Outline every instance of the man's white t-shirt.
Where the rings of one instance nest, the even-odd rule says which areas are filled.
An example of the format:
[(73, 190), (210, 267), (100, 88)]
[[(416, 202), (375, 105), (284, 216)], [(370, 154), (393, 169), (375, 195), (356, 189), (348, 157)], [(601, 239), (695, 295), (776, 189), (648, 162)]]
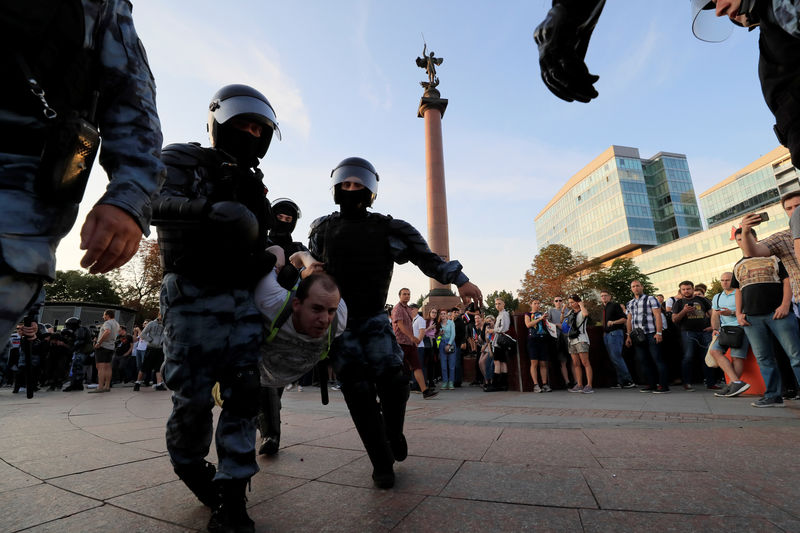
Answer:
[[(426, 328), (426, 320), (419, 313), (415, 318), (412, 323), (412, 332), (415, 338), (419, 338), (421, 334)], [(420, 348), (424, 348), (424, 342), (420, 341), (417, 346)]]

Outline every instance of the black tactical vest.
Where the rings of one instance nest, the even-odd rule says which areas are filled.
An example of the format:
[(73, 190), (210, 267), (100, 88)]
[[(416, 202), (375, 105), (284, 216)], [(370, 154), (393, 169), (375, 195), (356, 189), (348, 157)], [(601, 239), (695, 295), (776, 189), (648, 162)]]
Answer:
[(312, 242), (319, 242), (323, 247), (319, 250), (312, 250), (325, 264), (326, 272), (333, 276), (339, 286), (340, 292), (347, 305), (349, 319), (366, 318), (383, 312), (392, 276), (394, 263), (389, 246), (389, 226), (390, 218), (376, 213), (368, 213), (365, 219), (344, 219), (338, 212), (323, 219), (311, 232), (320, 234), (312, 237)]

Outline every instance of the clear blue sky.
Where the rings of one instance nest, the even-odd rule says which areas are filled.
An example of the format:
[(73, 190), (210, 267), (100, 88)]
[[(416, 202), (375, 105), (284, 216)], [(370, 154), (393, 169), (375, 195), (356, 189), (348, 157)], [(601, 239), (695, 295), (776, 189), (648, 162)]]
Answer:
[[(757, 77), (757, 32), (736, 31), (724, 44), (707, 44), (691, 36), (689, 0), (620, 0), (609, 2), (594, 34), (586, 60), (591, 71), (599, 75), (599, 98), (589, 104), (563, 102), (548, 92), (539, 78), (538, 54), (531, 34), (550, 6), (546, 0), (507, 2), (441, 1), (415, 2), (323, 1), (291, 2), (134, 1), (134, 20), (156, 78), (159, 108), (165, 143), (195, 141), (208, 144), (205, 126), (209, 97), (227, 83), (250, 83), (273, 102), (284, 138), (274, 142), (262, 164), (271, 198), (290, 197), (304, 210), (294, 237), (305, 242), (310, 222), (335, 210), (328, 182), (330, 170), (344, 157), (359, 155), (373, 162), (382, 176), (375, 210), (409, 221), (426, 236), (424, 144), (423, 120), (415, 117), (426, 73), (414, 63), (422, 51), (422, 34), (444, 63), (439, 69), (441, 95), (450, 100), (443, 123), (451, 256), (462, 261), (464, 270), (485, 293), (500, 289), (515, 290), (537, 251), (533, 219), (566, 180), (611, 144), (635, 146), (645, 158), (663, 150), (686, 154), (698, 194), (776, 146), (772, 117), (763, 101)], [(90, 205), (105, 187), (105, 177), (97, 165), (76, 228), (62, 243), (58, 255), (58, 269), (78, 268), (77, 233)], [(428, 281), (414, 266), (397, 267), (389, 301), (401, 286), (411, 287), (413, 299), (428, 290)]]

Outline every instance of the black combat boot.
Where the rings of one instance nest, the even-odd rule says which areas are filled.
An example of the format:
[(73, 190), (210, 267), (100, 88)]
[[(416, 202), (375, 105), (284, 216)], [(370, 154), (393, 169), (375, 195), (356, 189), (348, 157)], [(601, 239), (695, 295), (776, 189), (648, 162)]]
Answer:
[(213, 481), (216, 471), (215, 466), (205, 460), (203, 463), (196, 465), (187, 465), (177, 466), (173, 469), (178, 476), (203, 504), (213, 509), (219, 505), (220, 501), (219, 489), (218, 484)]
[(396, 374), (381, 377), (377, 382), (377, 389), (381, 410), (385, 424), (386, 435), (395, 461), (401, 462), (406, 459), (408, 452), (407, 442), (403, 434), (404, 420), (407, 402), (410, 394), (408, 381), (399, 370)]
[(393, 468), (394, 457), (388, 441), (384, 425), (384, 421), (376, 400), (376, 392), (372, 384), (367, 381), (350, 382), (344, 380), (341, 389), (350, 412), (351, 416), (373, 466), (372, 479), (378, 488), (387, 489), (393, 487), (395, 479)]
[(246, 489), (250, 479), (219, 480), (220, 496), (220, 503), (213, 511), (207, 527), (209, 533), (255, 533), (254, 523), (246, 511)]

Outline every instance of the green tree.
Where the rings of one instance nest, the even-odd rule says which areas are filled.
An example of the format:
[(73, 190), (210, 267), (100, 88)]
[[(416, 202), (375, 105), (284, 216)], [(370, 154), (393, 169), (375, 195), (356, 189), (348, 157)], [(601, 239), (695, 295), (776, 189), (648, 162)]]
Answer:
[(723, 291), (721, 283), (719, 279), (714, 278), (708, 288), (706, 294), (706, 298), (712, 300), (715, 295)]
[(120, 304), (121, 298), (114, 288), (110, 279), (102, 275), (94, 275), (75, 270), (57, 271), (55, 280), (45, 285), (46, 301), (78, 301), (109, 304)]
[(424, 300), (428, 297), (429, 293), (425, 293), (418, 298), (416, 302), (420, 309), (421, 311), (423, 304)]
[(538, 297), (543, 303), (552, 304), (553, 298), (558, 295), (564, 296), (575, 293), (584, 295), (590, 287), (589, 282), (592, 272), (597, 268), (595, 264), (588, 261), (585, 255), (573, 252), (569, 247), (559, 244), (544, 246), (535, 257), (530, 268), (521, 281), (522, 286), (518, 293), (523, 302), (528, 303), (534, 297)]
[(514, 298), (513, 294), (505, 290), (495, 291), (489, 294), (485, 297), (486, 305), (486, 314), (491, 315), (496, 317), (498, 315), (498, 311), (495, 305), (495, 299), (500, 298), (505, 302), (506, 310), (510, 313), (516, 310), (519, 305), (519, 299)]
[(597, 291), (608, 290), (615, 301), (624, 304), (633, 297), (632, 293), (630, 289), (630, 285), (633, 280), (639, 280), (643, 285), (645, 294), (651, 295), (655, 295), (655, 288), (647, 275), (643, 274), (633, 260), (628, 258), (614, 260), (610, 266), (599, 270), (591, 275), (590, 282), (590, 286)]

